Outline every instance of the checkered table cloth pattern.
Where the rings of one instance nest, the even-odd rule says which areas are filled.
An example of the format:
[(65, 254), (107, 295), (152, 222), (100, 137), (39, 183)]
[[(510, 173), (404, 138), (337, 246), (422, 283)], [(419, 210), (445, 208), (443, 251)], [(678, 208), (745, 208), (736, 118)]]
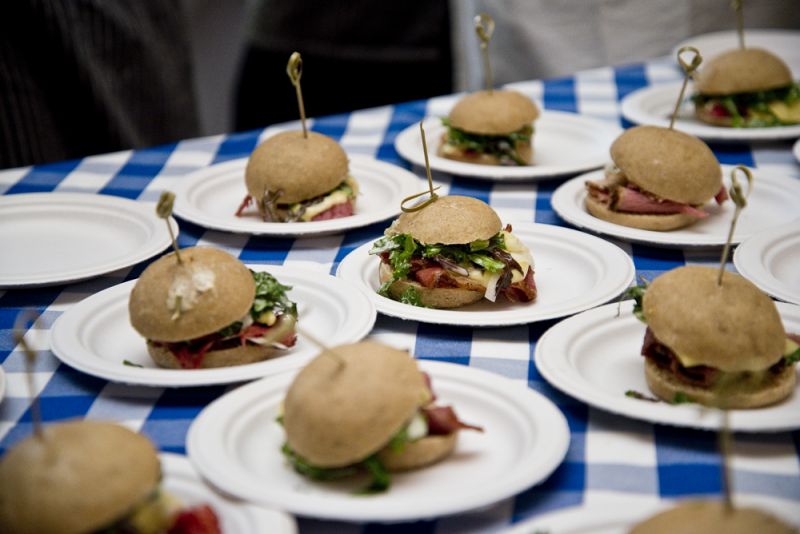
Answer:
[[(611, 415), (559, 394), (545, 382), (532, 362), (537, 340), (555, 321), (505, 328), (485, 329), (433, 326), (379, 316), (372, 336), (411, 348), (420, 359), (442, 360), (482, 368), (524, 383), (552, 399), (567, 416), (572, 440), (564, 463), (544, 482), (485, 510), (409, 525), (356, 525), (308, 520), (298, 522), (302, 532), (454, 532), (494, 530), (547, 511), (573, 505), (625, 500), (633, 506), (695, 494), (720, 495), (720, 464), (715, 433), (648, 424)], [(45, 422), (77, 417), (116, 420), (149, 436), (161, 450), (184, 453), (187, 429), (203, 407), (226, 391), (225, 386), (172, 389), (123, 386), (85, 375), (62, 364), (48, 351), (48, 330), (64, 309), (94, 293), (139, 275), (147, 263), (67, 286), (0, 291), (0, 362), (6, 374), (6, 394), (0, 406), (0, 454), (33, 431), (23, 355), (10, 333), (18, 312), (33, 309), (38, 316), (27, 337), (39, 354), (34, 381)], [(153, 203), (164, 189), (173, 189), (188, 172), (230, 159), (246, 157), (260, 140), (296, 123), (256, 131), (188, 140), (166, 146), (94, 156), (76, 160), (0, 172), (0, 194), (59, 191), (113, 195)], [(511, 84), (550, 110), (575, 112), (629, 126), (620, 116), (619, 100), (640, 87), (680, 80), (681, 74), (670, 59), (659, 59), (648, 63), (590, 70), (566, 78)], [(179, 246), (208, 245), (225, 249), (248, 263), (310, 265), (332, 273), (348, 252), (382, 234), (386, 222), (338, 235), (298, 239), (261, 238), (211, 231), (180, 219)], [(800, 510), (800, 431), (788, 433), (734, 436), (732, 463), (736, 492), (786, 500)], [(312, 120), (313, 130), (334, 137), (350, 154), (365, 154), (408, 168), (392, 146), (397, 133), (428, 115), (444, 115), (458, 96), (453, 95)], [(563, 179), (531, 183), (500, 183), (436, 174), (434, 178), (452, 193), (477, 197), (491, 204), (505, 221), (523, 220), (565, 226), (550, 205), (550, 196)], [(800, 168), (792, 158), (790, 141), (752, 145), (748, 143), (710, 144), (721, 163), (767, 168), (800, 179)], [(652, 277), (682, 264), (716, 264), (720, 250), (663, 249), (614, 241), (633, 257), (638, 275)]]

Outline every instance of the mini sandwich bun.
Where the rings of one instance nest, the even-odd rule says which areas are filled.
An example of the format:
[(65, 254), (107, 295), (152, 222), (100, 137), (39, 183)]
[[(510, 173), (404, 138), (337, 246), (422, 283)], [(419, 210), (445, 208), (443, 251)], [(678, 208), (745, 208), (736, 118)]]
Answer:
[(424, 244), (465, 244), (478, 240), (488, 240), (502, 229), (502, 223), (496, 212), (487, 204), (475, 198), (463, 196), (450, 195), (440, 197), (434, 202), (423, 209), (413, 212), (402, 213), (389, 230), (394, 234), (409, 234), (418, 241)]
[(328, 193), (346, 179), (348, 172), (348, 159), (346, 153), (336, 141), (327, 136), (308, 130), (308, 138), (304, 138), (302, 131), (289, 131), (272, 136), (258, 146), (251, 155), (245, 171), (245, 181), (249, 194), (257, 201), (261, 199), (266, 191), (283, 191), (277, 203), (289, 204), (306, 200)]
[(449, 434), (428, 436), (418, 440), (405, 444), (401, 451), (395, 451), (387, 447), (380, 451), (378, 455), (384, 466), (390, 471), (401, 471), (412, 470), (436, 463), (453, 453), (457, 440), (457, 431)]
[(732, 510), (727, 510), (724, 503), (713, 501), (685, 501), (638, 524), (631, 530), (629, 534), (700, 534), (713, 533), (736, 534), (796, 534), (798, 530), (766, 512), (756, 508), (745, 507), (745, 508), (736, 507)]
[(147, 438), (116, 424), (85, 420), (46, 425), (42, 437), (31, 436), (13, 447), (0, 461), (0, 532), (20, 534), (83, 534), (107, 527), (128, 514), (157, 488), (161, 477), (160, 465), (155, 449)]
[(722, 178), (720, 165), (710, 148), (698, 138), (679, 131), (653, 126), (638, 126), (627, 130), (615, 140), (611, 147), (610, 151), (613, 162), (624, 174), (628, 181), (636, 185), (643, 190), (663, 199), (686, 204), (701, 205), (710, 200), (718, 193), (722, 186)]
[(430, 393), (414, 359), (407, 353), (375, 342), (365, 341), (358, 343), (333, 347), (332, 352), (324, 352), (308, 364), (295, 378), (285, 397), (283, 422), (288, 444), (296, 453), (315, 466), (324, 468), (346, 466), (361, 461), (385, 447), (393, 436), (411, 419), (418, 409), (430, 401)]
[(707, 61), (695, 78), (695, 89), (702, 95), (720, 96), (770, 90), (787, 86), (793, 83), (791, 72), (787, 64), (769, 51), (758, 48), (732, 49)]
[[(447, 144), (447, 133), (445, 133), (437, 150), (437, 154), (448, 159), (474, 164), (491, 165), (500, 165), (504, 163), (494, 154), (467, 152), (455, 146)], [(527, 142), (519, 141), (515, 142), (515, 151), (520, 159), (527, 164), (531, 163), (533, 159), (533, 146), (529, 139)]]
[(515, 132), (532, 123), (540, 114), (538, 107), (530, 98), (516, 91), (510, 90), (495, 90), (491, 91), (480, 91), (469, 94), (459, 100), (450, 112), (449, 119), (451, 126), (469, 133), (488, 135), (503, 135)]
[[(168, 342), (186, 341), (215, 332), (242, 318), (251, 308), (255, 294), (255, 283), (249, 269), (240, 261), (222, 250), (203, 247), (182, 249), (180, 253), (183, 263), (179, 264), (174, 252), (162, 257), (147, 267), (136, 283), (130, 295), (129, 312), (132, 325), (141, 335), (149, 340)], [(210, 288), (196, 294), (196, 301), (174, 318), (175, 309), (170, 309), (168, 296), (177, 284), (197, 278), (202, 283), (213, 280)]]
[[(458, 288), (426, 288), (414, 280), (407, 279), (394, 281), (387, 291), (393, 299), (399, 299), (406, 290), (413, 288), (419, 296), (421, 302), (424, 306), (442, 309), (457, 308), (482, 300), (485, 292)], [(392, 267), (382, 262), (379, 268), (379, 277), (382, 284), (392, 279)]]
[(696, 222), (697, 218), (684, 213), (670, 214), (641, 214), (615, 211), (611, 209), (605, 204), (587, 195), (585, 199), (585, 205), (590, 214), (600, 219), (619, 225), (647, 230), (660, 231), (668, 231), (688, 226)]

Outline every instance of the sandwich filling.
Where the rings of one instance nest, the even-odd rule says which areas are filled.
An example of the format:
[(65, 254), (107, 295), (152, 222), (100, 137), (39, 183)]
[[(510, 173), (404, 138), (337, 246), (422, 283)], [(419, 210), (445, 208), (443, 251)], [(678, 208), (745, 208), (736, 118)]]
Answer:
[[(390, 285), (399, 280), (415, 281), (425, 288), (455, 288), (481, 292), (489, 300), (494, 302), (499, 294), (514, 302), (528, 302), (536, 299), (537, 291), (534, 279), (534, 261), (527, 247), (513, 235), (510, 224), (488, 240), (478, 240), (464, 245), (422, 244), (408, 234), (395, 234), (392, 227), (386, 230), (387, 235), (374, 243), (369, 253), (380, 256), (382, 262), (392, 268), (392, 278), (383, 284), (377, 292), (388, 297)], [(412, 286), (400, 297), (401, 302), (416, 305), (422, 305), (418, 293)]]
[(729, 121), (732, 127), (769, 127), (800, 124), (800, 84), (795, 83), (784, 87), (771, 90), (720, 96), (714, 95), (695, 94), (692, 99), (699, 114), (708, 116), (716, 120)]
[[(318, 221), (344, 217), (353, 215), (355, 202), (358, 192), (358, 185), (352, 175), (348, 175), (337, 187), (326, 193), (304, 201), (289, 204), (280, 202), (282, 191), (267, 191), (261, 199), (255, 199), (255, 203), (259, 213), (265, 222), (299, 222)], [(247, 208), (254, 202), (253, 195), (247, 194), (236, 212), (236, 216), (242, 216)]]
[(461, 422), (451, 406), (433, 406), (436, 397), (432, 389), (429, 375), (422, 373), (429, 391), (429, 403), (420, 407), (412, 416), (392, 437), (383, 449), (372, 454), (359, 462), (344, 467), (324, 468), (315, 466), (293, 451), (288, 443), (284, 443), (282, 451), (287, 460), (296, 472), (314, 480), (321, 481), (336, 480), (353, 476), (359, 473), (366, 472), (371, 478), (369, 485), (362, 489), (360, 493), (378, 493), (388, 490), (391, 484), (391, 475), (379, 457), (384, 450), (400, 454), (408, 444), (430, 436), (446, 436), (463, 429), (470, 429), (483, 433), (483, 428)]
[(147, 341), (157, 347), (166, 347), (178, 361), (183, 369), (199, 369), (207, 352), (229, 349), (250, 344), (283, 348), (288, 348), (294, 345), (296, 338), (294, 327), (297, 320), (297, 305), (289, 299), (286, 293), (292, 287), (281, 284), (269, 273), (251, 271), (256, 287), (254, 300), (250, 309), (245, 316), (216, 332), (195, 339), (177, 342)]
[(534, 130), (532, 125), (527, 125), (517, 131), (502, 135), (487, 135), (470, 133), (452, 126), (447, 117), (441, 119), (447, 130), (443, 137), (443, 144), (440, 149), (443, 156), (447, 157), (452, 156), (477, 159), (482, 155), (490, 155), (497, 159), (499, 165), (519, 166), (530, 164), (520, 153), (520, 149), (525, 146), (530, 147)]
[(202, 505), (190, 508), (181, 509), (181, 503), (170, 495), (156, 488), (145, 500), (137, 506), (125, 517), (117, 521), (113, 525), (97, 530), (96, 534), (222, 534), (218, 519), (213, 509), (207, 505)]
[[(783, 352), (771, 366), (766, 369), (759, 371), (726, 372), (714, 367), (706, 365), (685, 355), (679, 354), (658, 340), (652, 330), (648, 327), (645, 333), (641, 354), (661, 369), (667, 371), (681, 382), (691, 386), (709, 389), (721, 384), (730, 385), (741, 383), (757, 384), (768, 379), (772, 376), (782, 374), (786, 368), (795, 364), (800, 360), (800, 335), (788, 334)], [(635, 297), (634, 313), (639, 320), (647, 324), (642, 307), (642, 298), (646, 290), (646, 286), (636, 286), (628, 291), (626, 295)]]
[[(709, 214), (703, 210), (702, 205), (691, 205), (661, 198), (641, 188), (627, 179), (623, 171), (611, 165), (605, 171), (605, 178), (601, 180), (586, 181), (586, 187), (589, 197), (614, 211), (635, 214), (660, 215), (686, 214), (699, 219), (707, 218)], [(721, 205), (729, 197), (724, 184), (715, 196), (716, 202)]]

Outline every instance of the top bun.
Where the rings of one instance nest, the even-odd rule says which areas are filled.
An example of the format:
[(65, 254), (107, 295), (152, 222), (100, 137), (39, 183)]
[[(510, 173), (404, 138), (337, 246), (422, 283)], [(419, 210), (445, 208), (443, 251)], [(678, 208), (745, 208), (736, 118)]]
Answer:
[(299, 373), (290, 387), (285, 398), (283, 422), (289, 446), (299, 455), (317, 467), (341, 467), (360, 461), (383, 448), (420, 407), (430, 401), (430, 394), (414, 359), (407, 353), (373, 342), (362, 342), (335, 347), (332, 354), (325, 352), (318, 356)]
[[(173, 252), (162, 257), (147, 267), (132, 290), (129, 302), (129, 314), (132, 325), (141, 335), (149, 340), (168, 342), (186, 341), (215, 332), (242, 318), (251, 308), (255, 294), (255, 283), (249, 269), (237, 259), (222, 250), (201, 247), (183, 249), (179, 252), (184, 264), (179, 264)], [(174, 296), (177, 290), (185, 295), (182, 313), (173, 319), (175, 313)], [(204, 289), (197, 292), (194, 288)]]
[(643, 311), (648, 325), (657, 339), (677, 354), (699, 364), (714, 367), (726, 372), (759, 371), (767, 369), (781, 358), (786, 337), (780, 317), (772, 300), (749, 281), (735, 273), (725, 272), (721, 286), (717, 285), (718, 269), (698, 266), (684, 266), (670, 271), (656, 278), (647, 290), (643, 299)]
[(466, 244), (473, 241), (490, 239), (502, 229), (502, 223), (496, 212), (487, 204), (475, 198), (462, 196), (443, 196), (419, 211), (403, 213), (393, 224), (389, 231), (396, 234), (409, 234), (418, 241), (424, 244)]
[(628, 180), (644, 190), (664, 199), (686, 204), (702, 205), (716, 195), (722, 186), (721, 168), (713, 153), (705, 143), (695, 137), (679, 131), (653, 126), (638, 126), (627, 130), (617, 138), (611, 146), (610, 153), (615, 165), (622, 170)]
[(129, 513), (156, 489), (161, 475), (159, 461), (153, 446), (147, 438), (115, 424), (87, 420), (62, 423), (45, 426), (43, 437), (32, 436), (22, 441), (10, 450), (0, 462), (0, 532), (20, 534), (81, 534), (95, 531), (108, 526)]
[(248, 161), (245, 173), (245, 180), (248, 191), (256, 200), (260, 200), (266, 191), (283, 191), (277, 202), (284, 204), (289, 204), (310, 199), (329, 192), (337, 186), (348, 176), (348, 160), (346, 154), (337, 142), (327, 136), (308, 130), (308, 139), (304, 138), (302, 131), (290, 131), (274, 135), (259, 145), (253, 152)]
[(647, 520), (638, 524), (631, 530), (630, 534), (682, 534), (706, 532), (716, 532), (728, 534), (795, 534), (797, 530), (771, 515), (756, 508), (742, 508), (736, 507), (731, 511), (727, 510), (722, 502), (710, 501), (687, 501), (658, 514)]
[(765, 50), (756, 48), (730, 50), (709, 60), (695, 78), (695, 87), (699, 93), (709, 95), (727, 95), (769, 90), (787, 86), (793, 83), (790, 69), (780, 58)]
[(509, 90), (496, 90), (492, 92), (480, 91), (469, 94), (458, 101), (449, 113), (450, 125), (465, 132), (489, 135), (499, 135), (512, 133), (530, 124), (539, 116), (539, 110), (530, 98), (518, 92)]

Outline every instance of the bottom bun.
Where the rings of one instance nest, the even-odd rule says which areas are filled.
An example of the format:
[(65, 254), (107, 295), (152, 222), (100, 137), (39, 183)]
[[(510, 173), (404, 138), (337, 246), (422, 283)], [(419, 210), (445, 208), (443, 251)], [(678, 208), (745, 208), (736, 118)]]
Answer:
[[(502, 165), (499, 158), (491, 154), (485, 153), (468, 152), (463, 150), (456, 146), (447, 144), (447, 134), (445, 133), (437, 150), (437, 155), (444, 158), (473, 164), (492, 165)], [(530, 140), (526, 142), (517, 142), (515, 149), (519, 157), (527, 165), (532, 164), (533, 156), (533, 148)]]
[(796, 529), (764, 511), (754, 508), (735, 508), (729, 511), (721, 501), (687, 501), (654, 516), (638, 524), (631, 530), (629, 534), (687, 534), (721, 532), (728, 534), (784, 534), (797, 533)]
[(619, 225), (647, 230), (662, 231), (667, 231), (684, 227), (692, 224), (699, 219), (690, 215), (681, 213), (677, 214), (641, 214), (613, 211), (605, 204), (587, 195), (585, 202), (586, 207), (590, 214), (600, 219)]
[[(796, 373), (793, 365), (785, 367), (778, 375), (767, 371), (768, 378), (757, 383), (745, 382), (727, 392), (725, 399), (725, 408), (737, 409), (756, 408), (776, 403), (786, 398), (793, 392), (796, 381)], [(707, 406), (720, 407), (720, 398), (713, 390), (688, 384), (680, 380), (671, 372), (659, 367), (646, 358), (645, 369), (645, 375), (648, 386), (653, 393), (665, 401), (670, 402), (674, 400), (677, 393), (685, 394), (691, 401)]]
[[(415, 281), (406, 279), (395, 281), (389, 288), (389, 295), (397, 301), (407, 289), (412, 288), (416, 290), (423, 305), (434, 308), (444, 309), (461, 307), (481, 300), (485, 292), (456, 288), (427, 288)], [(392, 279), (392, 268), (385, 263), (381, 263), (379, 271), (380, 280), (382, 284)]]
[(428, 436), (406, 444), (401, 451), (397, 452), (387, 448), (381, 450), (378, 454), (383, 465), (390, 471), (403, 471), (415, 469), (435, 463), (450, 455), (455, 447), (458, 431), (445, 435)]
[(732, 117), (714, 115), (707, 111), (701, 106), (695, 106), (695, 116), (701, 121), (715, 126), (726, 127), (733, 127), (733, 121)]
[[(273, 358), (286, 354), (286, 350), (250, 344), (248, 345), (226, 349), (206, 352), (199, 368), (215, 368), (241, 365), (253, 363)], [(166, 347), (159, 347), (148, 341), (147, 345), (149, 354), (155, 363), (161, 367), (172, 369), (183, 369), (178, 360)]]

